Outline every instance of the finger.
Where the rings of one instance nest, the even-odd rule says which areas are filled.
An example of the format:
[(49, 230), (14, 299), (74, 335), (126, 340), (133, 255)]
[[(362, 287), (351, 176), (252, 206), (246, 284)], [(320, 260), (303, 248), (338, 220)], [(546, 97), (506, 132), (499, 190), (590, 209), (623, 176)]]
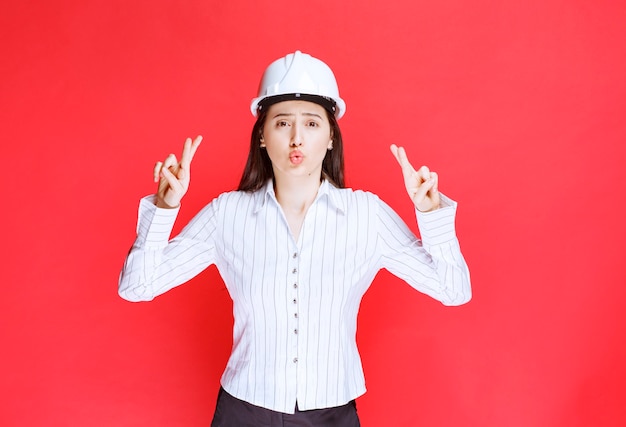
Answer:
[(410, 166), (410, 161), (409, 163), (408, 158), (405, 150), (403, 147), (399, 147), (398, 150), (398, 159), (402, 167)]
[(404, 167), (403, 160), (402, 161), (401, 150), (402, 152), (405, 150), (401, 147), (399, 147), (394, 144), (393, 143), (390, 147), (392, 153), (401, 167)]
[(177, 177), (170, 170), (166, 168), (162, 168), (161, 172), (161, 176), (170, 188), (171, 189), (176, 192), (180, 192), (182, 187)]
[(186, 162), (190, 162), (189, 156), (190, 156), (192, 142), (191, 138), (187, 137), (185, 141), (183, 147), (183, 149), (181, 157), (181, 166), (187, 166)]
[(429, 168), (426, 166), (421, 166), (417, 172), (418, 176), (420, 177), (422, 181), (427, 181), (429, 178), (430, 180), (431, 174)]
[(203, 139), (203, 135), (199, 135), (193, 140), (192, 144), (191, 149), (192, 147), (191, 155), (192, 159)]
[(393, 152), (404, 173), (414, 173), (415, 171), (412, 165), (409, 161), (405, 149), (402, 147), (397, 147)]
[(397, 162), (400, 163), (400, 161), (398, 155), (398, 148), (395, 144), (391, 144), (390, 147), (390, 149)]
[(178, 169), (178, 162), (176, 156), (173, 154), (169, 154), (164, 161), (162, 169), (167, 169), (173, 172), (173, 173), (177, 173)]
[(435, 172), (431, 171), (430, 174), (431, 174), (431, 178), (434, 182), (431, 190), (433, 193), (438, 191), (438, 174)]
[(203, 137), (199, 135), (192, 141), (190, 137), (186, 139), (183, 149), (181, 160), (181, 167), (185, 168), (189, 168), (196, 151), (202, 141)]
[(421, 201), (425, 200), (427, 198), (427, 194), (432, 190), (435, 183), (433, 179), (429, 179), (419, 186), (415, 194), (414, 199), (417, 202), (421, 204)]
[(159, 161), (159, 162), (156, 163), (153, 172), (153, 176), (154, 182), (158, 182), (159, 178), (160, 178), (160, 174), (163, 164), (163, 163)]

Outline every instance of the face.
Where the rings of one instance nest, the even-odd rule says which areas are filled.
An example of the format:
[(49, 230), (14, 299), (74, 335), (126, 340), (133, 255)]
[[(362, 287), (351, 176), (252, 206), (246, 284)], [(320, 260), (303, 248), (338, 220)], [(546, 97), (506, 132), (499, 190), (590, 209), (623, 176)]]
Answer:
[(328, 150), (332, 148), (331, 128), (326, 111), (322, 106), (312, 102), (295, 100), (276, 103), (269, 107), (263, 129), (261, 144), (264, 145), (272, 164), (275, 177), (279, 179), (283, 177), (312, 177), (319, 179), (321, 175), (323, 161)]

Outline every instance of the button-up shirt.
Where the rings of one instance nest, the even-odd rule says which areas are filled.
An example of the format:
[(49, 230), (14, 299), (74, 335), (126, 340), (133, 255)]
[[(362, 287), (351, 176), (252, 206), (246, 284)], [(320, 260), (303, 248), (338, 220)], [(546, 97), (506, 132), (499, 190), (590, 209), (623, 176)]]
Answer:
[(119, 295), (130, 301), (149, 300), (189, 280), (211, 264), (216, 265), (233, 301), (234, 318), (233, 349), (220, 383), (231, 395), (255, 405), (286, 413), (294, 413), (296, 402), (301, 411), (342, 405), (365, 393), (364, 375), (356, 343), (357, 316), (361, 299), (379, 270), (384, 268), (418, 290), (448, 305), (460, 305), (471, 298), (469, 273), (459, 248), (454, 226), (456, 203), (442, 195), (443, 208), (427, 213), (416, 211), (421, 239), (417, 238), (395, 212), (375, 195), (368, 192), (337, 188), (323, 180), (316, 198), (307, 211), (297, 242), (293, 236), (270, 183), (256, 192), (230, 192), (222, 194), (202, 209), (176, 237), (168, 242), (178, 209), (157, 209), (152, 195), (140, 201), (137, 238), (127, 258), (120, 277)]

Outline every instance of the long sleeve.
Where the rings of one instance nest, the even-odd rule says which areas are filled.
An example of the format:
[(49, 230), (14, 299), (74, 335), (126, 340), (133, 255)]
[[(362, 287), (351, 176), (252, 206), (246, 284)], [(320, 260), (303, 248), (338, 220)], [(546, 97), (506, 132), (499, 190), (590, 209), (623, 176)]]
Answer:
[(214, 223), (215, 217), (212, 204), (207, 205), (173, 240), (168, 241), (179, 209), (158, 209), (154, 203), (154, 196), (147, 196), (140, 201), (137, 229), (137, 237), (126, 259), (119, 278), (118, 294), (127, 301), (148, 301), (165, 292), (189, 280), (215, 261), (215, 253), (212, 237), (215, 230)]
[(255, 405), (286, 413), (293, 413), (296, 403), (302, 411), (342, 405), (365, 393), (365, 380), (356, 342), (357, 317), (361, 300), (380, 268), (386, 268), (415, 288), (448, 305), (462, 304), (471, 297), (468, 271), (460, 252), (454, 229), (455, 203), (444, 199), (446, 207), (427, 214), (417, 213), (423, 241), (419, 240), (393, 210), (372, 193), (336, 188), (325, 180), (305, 217), (298, 240), (294, 240), (270, 182), (264, 188), (254, 193), (235, 191), (221, 194), (194, 217), (178, 236), (169, 240), (178, 211), (155, 208), (153, 197), (140, 202), (137, 237), (120, 274), (119, 295), (130, 301), (149, 300), (187, 281), (211, 264), (215, 264), (233, 301), (233, 349), (221, 380), (222, 387), (232, 395)]
[(456, 202), (442, 195), (442, 208), (431, 212), (423, 213), (416, 210), (416, 215), (421, 236), (421, 240), (416, 237), (397, 214), (387, 205), (380, 201), (378, 213), (378, 232), (379, 242), (382, 252), (381, 262), (383, 267), (419, 291), (431, 296), (445, 305), (461, 305), (471, 300), (471, 288), (469, 270), (461, 252), (455, 229)]

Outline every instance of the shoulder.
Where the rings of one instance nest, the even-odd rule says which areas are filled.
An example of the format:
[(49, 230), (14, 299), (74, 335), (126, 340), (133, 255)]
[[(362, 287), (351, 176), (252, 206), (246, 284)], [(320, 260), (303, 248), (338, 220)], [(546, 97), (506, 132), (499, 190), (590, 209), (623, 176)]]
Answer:
[(350, 188), (337, 188), (331, 186), (329, 192), (330, 197), (338, 206), (347, 210), (368, 208), (366, 209), (377, 209), (381, 202), (380, 198), (375, 194), (371, 192), (363, 190)]
[(209, 204), (214, 208), (219, 210), (231, 208), (243, 205), (253, 204), (263, 198), (260, 191), (252, 192), (239, 191), (235, 190), (233, 191), (229, 191), (222, 193), (213, 199)]
[(239, 191), (229, 191), (220, 194), (214, 198), (199, 211), (194, 220), (202, 224), (212, 223), (216, 226), (223, 226), (223, 224), (231, 222), (242, 215), (247, 215), (253, 211), (255, 205), (254, 201), (255, 193), (250, 193)]

